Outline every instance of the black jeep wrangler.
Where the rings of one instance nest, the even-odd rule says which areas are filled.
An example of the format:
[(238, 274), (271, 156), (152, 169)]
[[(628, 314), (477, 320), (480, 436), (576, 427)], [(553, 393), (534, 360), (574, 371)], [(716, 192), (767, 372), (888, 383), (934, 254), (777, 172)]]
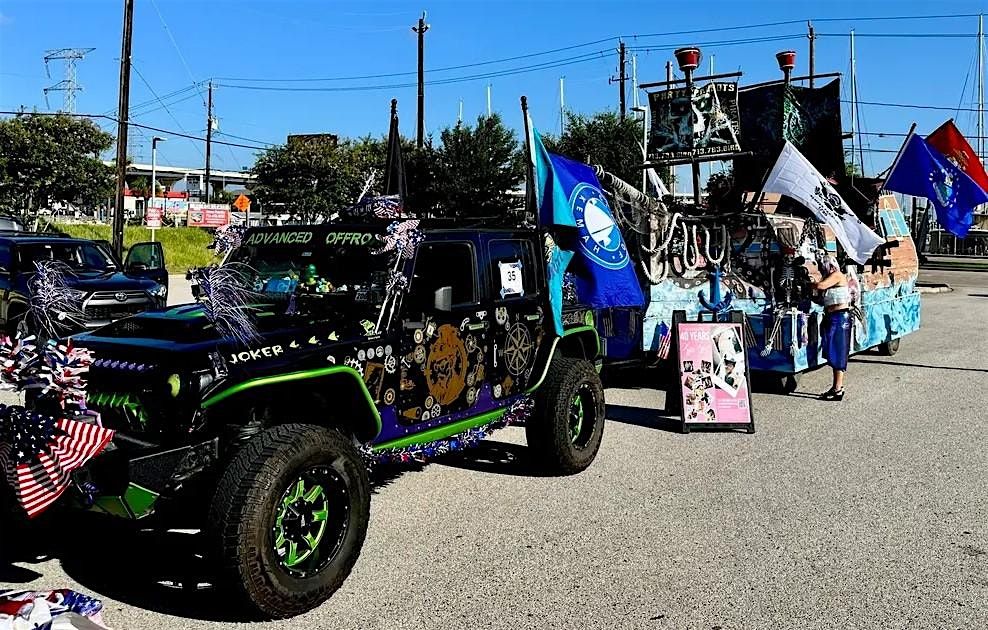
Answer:
[(431, 229), (423, 224), (416, 237), (395, 243), (396, 223), (251, 228), (225, 264), (248, 269), (255, 304), (253, 341), (242, 343), (220, 334), (201, 304), (137, 315), (74, 338), (96, 356), (90, 372), (88, 402), (117, 433), (109, 451), (92, 461), (77, 482), (92, 491), (86, 502), (92, 509), (138, 520), (163, 505), (206, 494), (209, 504), (198, 509), (227, 579), (266, 617), (286, 617), (306, 611), (326, 600), (347, 577), (361, 550), (369, 518), (368, 460), (400, 460), (452, 451), (468, 432), (493, 424), (531, 399), (525, 430), (535, 460), (558, 474), (576, 473), (590, 465), (600, 446), (604, 421), (604, 393), (598, 376), (599, 344), (590, 309), (567, 309), (560, 335), (551, 314), (542, 236), (535, 230)]

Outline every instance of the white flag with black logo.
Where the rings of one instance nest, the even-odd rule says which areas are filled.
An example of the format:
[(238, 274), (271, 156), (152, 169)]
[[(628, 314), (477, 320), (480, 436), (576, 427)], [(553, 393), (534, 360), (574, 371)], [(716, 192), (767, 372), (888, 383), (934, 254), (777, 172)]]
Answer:
[(862, 265), (868, 260), (876, 248), (885, 241), (859, 219), (827, 180), (791, 143), (787, 141), (763, 188), (763, 192), (773, 192), (787, 196), (799, 202), (811, 211), (818, 220), (830, 226), (838, 240), (852, 259)]

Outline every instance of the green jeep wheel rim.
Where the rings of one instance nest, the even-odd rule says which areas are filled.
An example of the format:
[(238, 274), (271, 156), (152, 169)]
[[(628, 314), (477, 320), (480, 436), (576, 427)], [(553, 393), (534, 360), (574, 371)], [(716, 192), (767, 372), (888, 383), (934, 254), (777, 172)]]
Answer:
[(589, 443), (593, 435), (598, 420), (596, 399), (593, 390), (588, 384), (583, 383), (572, 398), (569, 411), (568, 422), (569, 436), (571, 444), (579, 449), (585, 448)]
[(578, 392), (571, 402), (569, 427), (570, 431), (570, 438), (571, 442), (575, 443), (579, 437), (585, 420), (585, 413), (582, 398)]
[(349, 501), (345, 482), (333, 469), (326, 467), (314, 467), (300, 474), (289, 483), (275, 506), (275, 516), (272, 534), (274, 551), (282, 568), (295, 577), (305, 578), (320, 572), (338, 553), (346, 533), (349, 511)]

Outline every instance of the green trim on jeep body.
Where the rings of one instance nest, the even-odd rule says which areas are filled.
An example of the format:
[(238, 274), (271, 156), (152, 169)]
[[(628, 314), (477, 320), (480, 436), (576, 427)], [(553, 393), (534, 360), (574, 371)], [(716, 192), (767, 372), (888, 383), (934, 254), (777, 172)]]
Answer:
[(589, 331), (592, 332), (596, 347), (593, 356), (589, 360), (596, 359), (600, 352), (600, 340), (598, 332), (594, 326), (586, 325), (582, 325), (569, 328), (564, 330), (563, 335), (564, 338), (574, 334), (584, 333)]
[(410, 436), (396, 439), (371, 447), (374, 452), (383, 450), (427, 443), (443, 439), (464, 431), (495, 421), (507, 412), (508, 406), (471, 417), (446, 425), (439, 426)]
[(201, 403), (201, 408), (206, 409), (241, 392), (259, 387), (315, 378), (336, 374), (345, 374), (351, 377), (357, 382), (374, 419), (376, 426), (375, 436), (381, 433), (382, 427), (381, 416), (360, 374), (350, 367), (344, 366), (331, 366), (327, 367), (256, 378), (238, 383), (210, 396)]

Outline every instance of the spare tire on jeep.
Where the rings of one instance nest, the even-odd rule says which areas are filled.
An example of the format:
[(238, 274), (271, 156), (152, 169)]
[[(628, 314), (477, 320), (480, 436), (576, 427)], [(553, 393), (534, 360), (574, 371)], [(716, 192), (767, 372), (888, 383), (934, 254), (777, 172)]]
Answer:
[(544, 382), (536, 394), (534, 414), (526, 421), (526, 438), (536, 462), (551, 472), (562, 474), (573, 474), (586, 469), (593, 461), (600, 447), (603, 432), (605, 411), (603, 386), (593, 364), (583, 359), (554, 357)]
[(291, 617), (313, 609), (330, 597), (348, 576), (360, 553), (369, 521), (370, 486), (366, 466), (351, 439), (335, 430), (308, 424), (288, 424), (271, 427), (255, 436), (238, 452), (223, 473), (211, 506), (209, 521), (228, 583), (265, 617), (280, 618)]

